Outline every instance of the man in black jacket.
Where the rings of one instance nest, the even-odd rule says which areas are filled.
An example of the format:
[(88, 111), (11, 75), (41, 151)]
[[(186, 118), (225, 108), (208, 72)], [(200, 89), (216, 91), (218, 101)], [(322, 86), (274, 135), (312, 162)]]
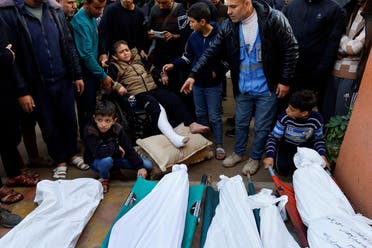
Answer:
[(273, 120), (275, 116), (277, 99), (287, 95), (295, 69), (298, 53), (298, 48), (296, 40), (286, 18), (279, 11), (271, 9), (266, 3), (247, 0), (228, 0), (224, 3), (228, 8), (228, 14), (230, 18), (223, 23), (219, 33), (206, 51), (193, 68), (190, 76), (180, 90), (185, 93), (190, 93), (194, 82), (194, 78), (198, 76), (206, 66), (217, 59), (222, 59), (228, 62), (231, 72), (231, 76), (236, 103), (235, 129), (236, 127), (234, 153), (223, 161), (223, 166), (228, 167), (234, 166), (244, 158), (248, 139), (249, 126), (254, 108), (255, 110), (254, 138), (249, 158), (243, 169), (244, 174), (253, 174), (258, 170), (267, 137), (270, 131)]
[(294, 34), (299, 43), (299, 57), (294, 80), (296, 83), (296, 90), (301, 89), (309, 89), (318, 92), (318, 103), (321, 103), (321, 99), (325, 86), (327, 80), (331, 74), (337, 55), (340, 40), (345, 27), (345, 22), (346, 15), (340, 6), (334, 0), (292, 0), (283, 11), (293, 29)]
[(136, 47), (142, 57), (146, 57), (145, 44), (147, 37), (146, 31), (144, 25), (145, 17), (142, 11), (134, 4), (133, 0), (120, 0), (106, 7), (103, 14), (98, 28), (99, 34), (99, 59), (104, 67), (108, 62), (108, 54), (113, 54), (113, 45), (116, 41), (123, 40), (127, 42), (130, 49)]
[(41, 129), (44, 140), (46, 142), (49, 154), (58, 166), (54, 171), (54, 178), (66, 178), (67, 164), (77, 152), (77, 125), (74, 105), (73, 80), (78, 92), (82, 92), (84, 88), (79, 62), (70, 32), (63, 13), (59, 4), (53, 0), (3, 0), (0, 5), (1, 16), (10, 28), (10, 38), (17, 56), (15, 65), (20, 74), (17, 81), (17, 97), (22, 109), (26, 112), (35, 112), (36, 118)]

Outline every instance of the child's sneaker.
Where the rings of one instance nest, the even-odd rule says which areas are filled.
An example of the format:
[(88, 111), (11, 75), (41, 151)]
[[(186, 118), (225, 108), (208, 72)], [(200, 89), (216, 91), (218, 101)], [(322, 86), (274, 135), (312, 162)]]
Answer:
[(54, 172), (53, 174), (53, 178), (58, 179), (65, 179), (67, 175), (67, 169), (69, 169), (65, 166), (60, 166), (56, 167), (53, 171)]

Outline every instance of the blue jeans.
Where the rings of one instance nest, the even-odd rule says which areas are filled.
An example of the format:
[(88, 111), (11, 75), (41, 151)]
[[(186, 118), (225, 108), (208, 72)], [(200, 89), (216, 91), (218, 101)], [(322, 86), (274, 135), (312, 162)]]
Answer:
[(257, 160), (261, 159), (269, 132), (271, 131), (272, 125), (276, 112), (277, 94), (269, 93), (264, 95), (260, 95), (240, 94), (235, 97), (236, 103), (235, 130), (235, 141), (234, 150), (237, 155), (242, 156), (245, 154), (249, 135), (249, 128), (252, 117), (253, 110), (255, 110), (254, 133), (254, 138), (250, 154), (250, 158)]
[[(123, 158), (117, 158), (107, 157), (105, 158), (99, 159), (95, 159), (91, 165), (91, 168), (99, 173), (100, 178), (107, 179), (111, 178), (110, 177), (110, 170), (113, 166), (117, 166), (122, 169), (131, 169), (136, 170), (141, 169), (135, 167), (131, 165), (127, 159)], [(143, 168), (144, 168), (149, 171), (152, 169), (152, 164), (150, 160), (149, 160), (145, 157), (141, 157), (143, 161)]]
[(199, 123), (208, 127), (209, 123), (212, 129), (215, 140), (217, 146), (223, 144), (223, 127), (221, 115), (221, 111), (222, 91), (221, 84), (217, 85), (219, 86), (204, 88), (196, 86), (193, 87), (193, 94), (195, 106), (195, 112), (198, 124)]

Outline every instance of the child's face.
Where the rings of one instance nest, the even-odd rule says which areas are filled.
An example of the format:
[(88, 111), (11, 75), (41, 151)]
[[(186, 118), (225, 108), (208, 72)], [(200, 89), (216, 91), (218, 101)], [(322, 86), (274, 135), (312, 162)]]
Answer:
[(129, 45), (121, 44), (120, 44), (115, 51), (115, 57), (117, 57), (120, 61), (129, 62), (131, 59), (131, 55), (132, 55), (130, 50), (128, 46)]
[(309, 112), (307, 111), (301, 111), (300, 109), (296, 108), (293, 107), (289, 104), (287, 108), (286, 109), (286, 113), (289, 117), (294, 118), (300, 118), (298, 119), (305, 118), (307, 115), (308, 117)]
[(95, 115), (94, 118), (96, 124), (100, 132), (103, 133), (107, 132), (116, 122), (116, 118), (113, 118), (113, 116), (103, 115), (97, 114), (99, 115)]
[(196, 32), (200, 31), (202, 27), (202, 24), (194, 19), (195, 18), (189, 17), (189, 24), (191, 29)]

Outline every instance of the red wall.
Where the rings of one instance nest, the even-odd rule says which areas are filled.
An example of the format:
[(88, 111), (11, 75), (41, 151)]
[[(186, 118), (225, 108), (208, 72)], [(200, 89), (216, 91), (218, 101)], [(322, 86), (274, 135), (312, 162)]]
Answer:
[(342, 190), (350, 201), (356, 211), (372, 219), (372, 49), (369, 58), (362, 80), (358, 95), (345, 136), (340, 152), (335, 172), (336, 179)]

